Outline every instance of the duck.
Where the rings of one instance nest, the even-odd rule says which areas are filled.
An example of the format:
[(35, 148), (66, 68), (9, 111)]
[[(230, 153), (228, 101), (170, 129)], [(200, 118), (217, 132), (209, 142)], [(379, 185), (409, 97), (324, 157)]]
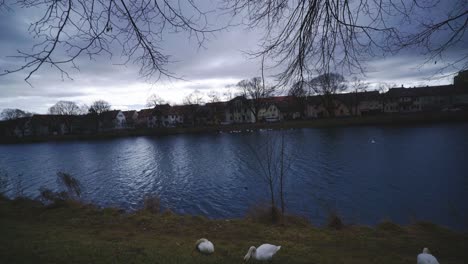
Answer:
[(202, 254), (209, 255), (213, 253), (214, 253), (214, 246), (212, 242), (207, 239), (203, 238), (200, 239), (195, 242), (195, 248), (192, 252), (192, 256), (195, 250)]
[(417, 264), (439, 264), (439, 263), (435, 257), (431, 254), (428, 248), (424, 248), (422, 252), (423, 253), (418, 254), (417, 259)]
[(272, 260), (273, 256), (280, 250), (281, 246), (278, 246), (270, 244), (263, 244), (257, 248), (255, 246), (251, 246), (248, 251), (244, 258), (244, 262), (247, 262), (251, 257), (255, 260), (262, 261), (268, 261)]

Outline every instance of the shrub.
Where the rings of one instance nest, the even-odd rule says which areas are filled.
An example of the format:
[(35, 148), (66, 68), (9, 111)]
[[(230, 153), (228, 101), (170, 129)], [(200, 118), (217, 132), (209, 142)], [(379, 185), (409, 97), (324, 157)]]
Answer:
[(45, 187), (41, 187), (39, 190), (40, 194), (39, 193), (39, 198), (42, 202), (47, 203), (55, 203), (62, 202), (68, 199), (68, 194), (65, 192), (55, 192)]
[(3, 196), (6, 190), (7, 185), (8, 183), (8, 173), (5, 171), (0, 169), (0, 196)]
[(148, 195), (144, 197), (143, 204), (143, 208), (144, 210), (154, 214), (159, 214), (161, 211), (160, 203), (160, 199), (159, 196), (153, 195)]
[(377, 228), (384, 231), (395, 232), (402, 232), (403, 230), (403, 228), (397, 224), (394, 223), (389, 220), (384, 220), (378, 224)]
[(257, 222), (267, 224), (276, 224), (281, 222), (281, 212), (276, 206), (272, 207), (269, 205), (261, 204), (257, 204), (250, 207), (247, 212), (246, 218), (255, 222)]
[(79, 198), (81, 195), (81, 185), (79, 181), (70, 174), (62, 172), (58, 172), (57, 175), (57, 181), (60, 186), (65, 187), (67, 191), (68, 197), (70, 200), (73, 196)]
[(62, 172), (57, 172), (57, 182), (61, 188), (66, 190), (58, 191), (54, 191), (49, 189), (45, 187), (41, 187), (39, 190), (39, 195), (38, 199), (42, 202), (46, 204), (54, 206), (61, 205), (66, 201), (80, 201), (78, 199), (81, 195), (81, 185), (79, 181), (69, 174)]
[(338, 230), (342, 229), (344, 226), (343, 222), (340, 216), (336, 212), (332, 211), (328, 213), (330, 214), (329, 215), (327, 221), (327, 227), (331, 229)]

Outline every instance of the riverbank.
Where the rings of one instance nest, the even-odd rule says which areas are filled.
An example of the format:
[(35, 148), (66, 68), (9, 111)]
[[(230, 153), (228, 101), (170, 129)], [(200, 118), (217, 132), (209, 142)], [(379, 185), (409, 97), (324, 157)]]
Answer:
[(335, 118), (329, 118), (302, 120), (297, 120), (281, 122), (266, 123), (219, 125), (214, 126), (192, 127), (158, 128), (154, 129), (135, 129), (117, 130), (102, 132), (95, 134), (81, 134), (54, 136), (15, 138), (10, 138), (4, 137), (0, 138), (0, 144), (6, 144), (27, 143), (53, 141), (84, 140), (96, 140), (109, 139), (123, 137), (148, 136), (162, 136), (182, 134), (221, 133), (238, 132), (263, 129), (287, 129), (310, 128), (336, 127), (355, 126), (372, 126), (376, 125), (383, 126), (409, 125), (418, 124), (444, 123), (457, 122), (468, 122), (468, 112), (441, 112), (419, 113), (393, 114), (370, 116)]
[[(429, 247), (441, 263), (448, 264), (463, 263), (468, 257), (468, 235), (454, 232), (432, 224), (422, 223), (406, 226), (401, 226), (390, 223), (381, 224), (375, 228), (356, 226), (346, 227), (340, 231), (314, 227), (302, 221), (291, 222), (284, 226), (264, 224), (245, 219), (212, 220), (196, 216), (182, 216), (171, 213), (154, 214), (144, 211), (129, 214), (117, 209), (99, 209), (92, 206), (69, 202), (60, 206), (46, 207), (36, 201), (21, 199), (12, 201), (1, 198), (0, 203), (0, 263), (240, 263), (250, 246), (267, 242), (283, 246), (275, 258), (275, 263), (393, 263), (415, 263), (416, 255), (425, 247)], [(195, 242), (199, 237), (205, 237), (214, 242), (216, 254), (211, 256), (190, 256)]]

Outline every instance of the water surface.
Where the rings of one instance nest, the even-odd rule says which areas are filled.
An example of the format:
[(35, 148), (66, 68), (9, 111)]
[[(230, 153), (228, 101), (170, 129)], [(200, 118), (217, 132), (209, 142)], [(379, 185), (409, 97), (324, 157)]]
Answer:
[[(439, 124), (426, 126), (380, 127), (358, 127), (287, 130), (286, 135), (286, 152), (293, 157), (286, 181), (287, 211), (308, 217), (313, 223), (322, 224), (329, 211), (337, 211), (349, 223), (373, 225), (386, 218), (403, 224), (418, 220), (430, 221), (456, 229), (468, 230), (468, 124)], [(265, 138), (279, 135), (279, 131), (258, 131), (250, 133), (190, 135), (182, 135), (162, 137), (142, 137), (95, 141), (54, 142), (16, 145), (0, 145), (0, 168), (9, 175), (8, 194), (13, 195), (23, 189), (24, 194), (31, 197), (37, 197), (40, 186), (57, 189), (56, 171), (70, 172), (84, 185), (84, 199), (102, 206), (118, 206), (131, 210), (141, 207), (143, 197), (147, 194), (156, 194), (161, 197), (162, 205), (180, 213), (199, 214), (214, 218), (243, 217), (250, 205), (269, 199), (267, 186), (259, 174), (259, 165), (252, 151), (263, 145)]]

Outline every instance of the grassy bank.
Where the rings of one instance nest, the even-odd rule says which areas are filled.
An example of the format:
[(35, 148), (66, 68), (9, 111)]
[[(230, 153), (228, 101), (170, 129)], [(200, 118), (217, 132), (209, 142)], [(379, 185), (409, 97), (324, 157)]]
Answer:
[[(332, 230), (313, 227), (304, 222), (298, 221), (282, 226), (263, 224), (244, 219), (222, 220), (212, 220), (195, 216), (182, 216), (166, 213), (156, 215), (145, 211), (128, 214), (116, 209), (101, 209), (70, 202), (60, 206), (46, 207), (35, 201), (19, 199), (15, 201), (0, 199), (0, 263), (240, 263), (249, 246), (267, 242), (283, 246), (275, 258), (275, 263), (363, 263), (415, 263), (417, 254), (425, 247), (429, 247), (443, 264), (465, 263), (468, 258), (468, 235), (458, 233), (430, 224), (419, 224), (403, 227), (390, 223), (382, 224), (375, 228), (353, 226), (338, 230)], [(190, 257), (195, 242), (199, 237), (206, 237), (215, 243), (216, 255)]]
[(192, 127), (161, 128), (149, 129), (139, 129), (117, 130), (92, 134), (83, 134), (35, 137), (15, 138), (0, 138), (0, 143), (6, 144), (23, 143), (54, 141), (79, 140), (96, 140), (109, 139), (123, 137), (146, 136), (161, 136), (183, 134), (218, 133), (223, 132), (253, 130), (263, 129), (304, 128), (316, 128), (329, 127), (352, 126), (387, 125), (391, 126), (400, 125), (428, 124), (439, 123), (468, 122), (468, 112), (434, 112), (432, 113), (421, 113), (391, 114), (372, 116), (315, 119), (287, 121), (283, 122), (269, 123), (240, 124)]

